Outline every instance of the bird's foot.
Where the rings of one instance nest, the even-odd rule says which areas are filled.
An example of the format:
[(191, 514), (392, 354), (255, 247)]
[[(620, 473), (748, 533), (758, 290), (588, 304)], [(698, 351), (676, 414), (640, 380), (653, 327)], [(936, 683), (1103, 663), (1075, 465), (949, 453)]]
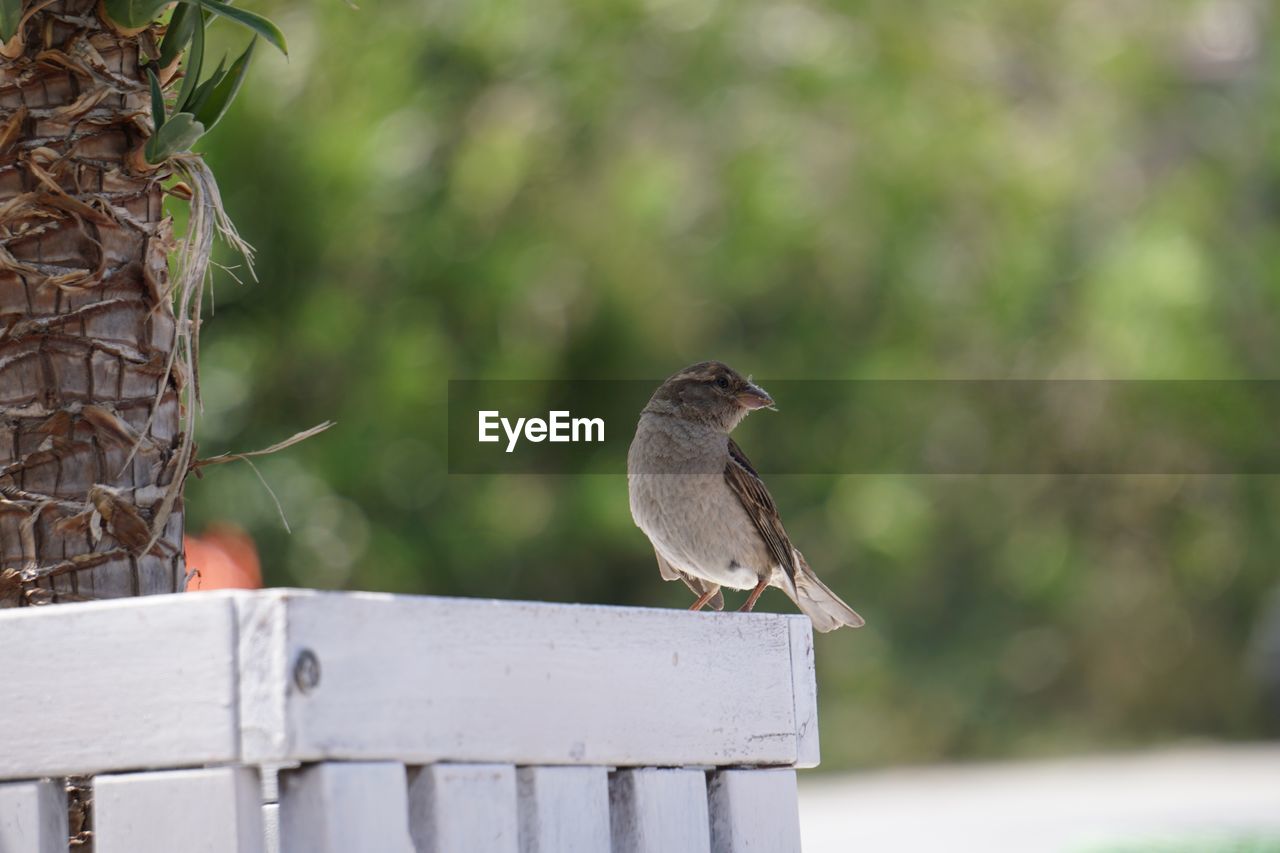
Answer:
[(768, 578), (759, 581), (742, 607), (740, 607), (738, 612), (751, 612), (760, 596), (769, 585)]
[(702, 595), (690, 606), (689, 610), (694, 612), (699, 611), (714, 597), (719, 590), (719, 587), (714, 587)]

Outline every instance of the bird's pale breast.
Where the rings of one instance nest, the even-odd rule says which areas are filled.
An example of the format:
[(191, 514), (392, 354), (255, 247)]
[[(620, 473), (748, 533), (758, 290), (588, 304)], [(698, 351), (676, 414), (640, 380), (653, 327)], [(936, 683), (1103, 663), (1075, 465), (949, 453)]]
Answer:
[(753, 587), (761, 576), (774, 571), (768, 553), (745, 510), (724, 479), (724, 467), (728, 460), (727, 438), (697, 434), (700, 427), (645, 414), (642, 418), (629, 455), (629, 490), (632, 516), (662, 556), (677, 569), (731, 588), (747, 589)]

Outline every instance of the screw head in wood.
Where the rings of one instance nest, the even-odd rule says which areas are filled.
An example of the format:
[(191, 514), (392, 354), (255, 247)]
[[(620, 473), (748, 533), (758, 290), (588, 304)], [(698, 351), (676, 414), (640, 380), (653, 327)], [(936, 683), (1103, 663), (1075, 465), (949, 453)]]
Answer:
[(317, 687), (320, 681), (321, 671), (319, 659), (314, 652), (309, 649), (303, 649), (297, 656), (293, 669), (293, 676), (295, 684), (302, 693), (309, 693)]

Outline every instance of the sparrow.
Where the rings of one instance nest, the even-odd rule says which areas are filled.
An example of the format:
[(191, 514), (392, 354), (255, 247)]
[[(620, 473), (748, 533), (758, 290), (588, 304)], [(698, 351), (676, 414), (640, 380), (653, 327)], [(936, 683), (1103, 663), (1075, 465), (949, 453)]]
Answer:
[(632, 517), (654, 547), (661, 576), (667, 580), (682, 580), (697, 597), (691, 609), (724, 609), (722, 587), (752, 591), (740, 611), (750, 612), (765, 589), (773, 585), (787, 594), (820, 632), (827, 632), (843, 626), (860, 627), (865, 621), (818, 579), (799, 550), (791, 544), (769, 491), (730, 433), (752, 411), (765, 408), (775, 410), (774, 400), (763, 389), (721, 362), (709, 361), (695, 364), (671, 376), (656, 390), (642, 412), (628, 455), (628, 487)]

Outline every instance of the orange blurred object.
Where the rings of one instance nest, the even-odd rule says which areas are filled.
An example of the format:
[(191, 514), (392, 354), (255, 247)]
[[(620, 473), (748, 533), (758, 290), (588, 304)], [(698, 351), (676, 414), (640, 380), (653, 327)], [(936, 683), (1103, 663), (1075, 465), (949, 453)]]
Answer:
[(199, 571), (188, 583), (186, 591), (205, 591), (219, 589), (257, 589), (263, 587), (259, 557), (255, 545), (249, 534), (237, 526), (227, 523), (213, 523), (199, 536), (186, 535), (184, 539), (188, 571)]

